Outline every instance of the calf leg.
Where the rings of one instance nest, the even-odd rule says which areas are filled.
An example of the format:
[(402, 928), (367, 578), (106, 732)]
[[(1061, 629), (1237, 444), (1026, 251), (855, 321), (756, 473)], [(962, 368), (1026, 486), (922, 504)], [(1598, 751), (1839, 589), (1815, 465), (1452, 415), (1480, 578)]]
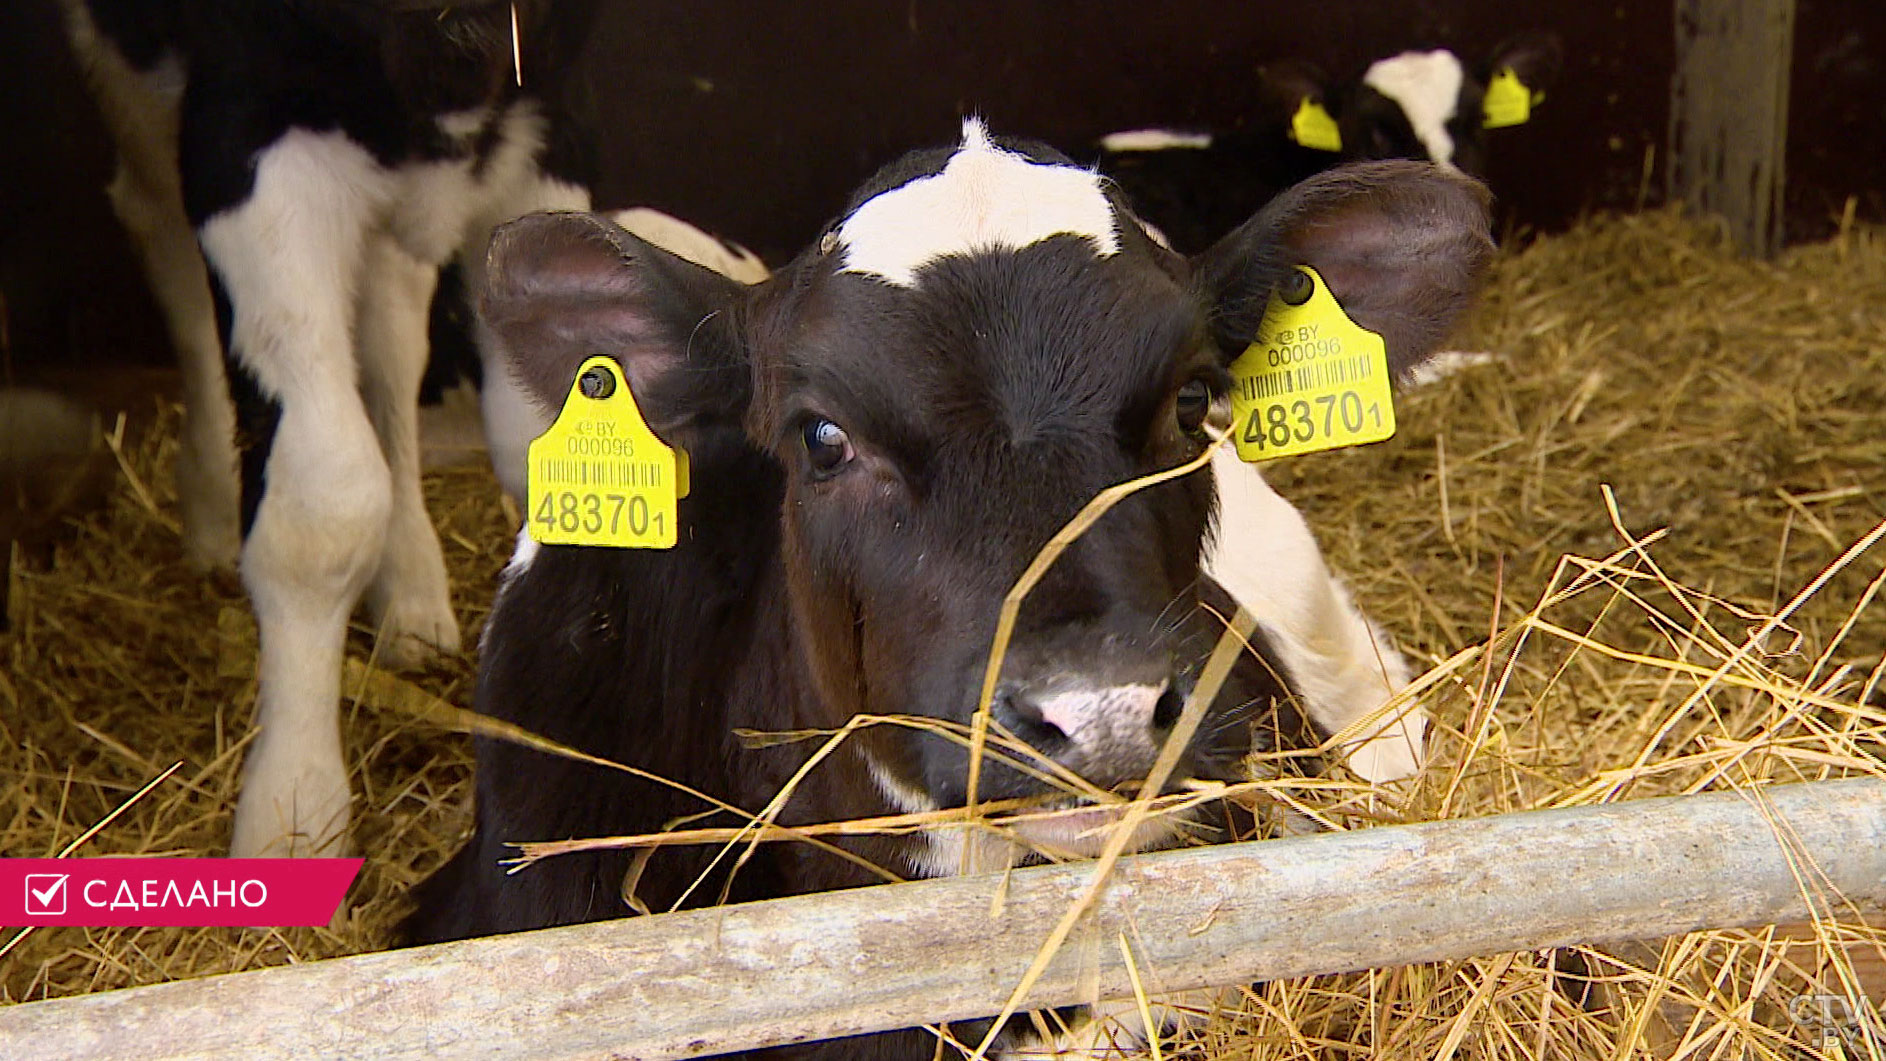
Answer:
[(139, 246), (149, 285), (167, 320), (170, 336), (179, 358), (184, 414), (176, 475), (186, 557), (194, 569), (233, 570), (239, 549), (237, 457), (234, 438), (235, 421), (223, 368), (223, 352), (217, 336), (214, 307), (202, 257), (175, 190), (154, 187), (127, 167), (121, 167), (109, 190), (115, 209)]
[(461, 634), (450, 604), (448, 581), (439, 541), (424, 504), (416, 407), (428, 351), (429, 305), (437, 279), (437, 267), (408, 255), (389, 235), (377, 233), (367, 239), (358, 307), (357, 352), (363, 398), (391, 476), (391, 518), (366, 600), (380, 628), (379, 659), (393, 667), (415, 665), (437, 652), (457, 652)]
[[(1410, 681), (1406, 663), (1389, 641), (1360, 612), (1328, 568), (1301, 514), (1266, 484), (1256, 469), (1244, 465), (1229, 447), (1219, 447), (1212, 459), (1219, 500), (1218, 525), (1203, 559), (1203, 570), (1258, 618), (1308, 716), (1324, 734), (1332, 735), (1376, 710)], [(1345, 749), (1350, 768), (1363, 779), (1380, 783), (1413, 775), (1422, 765), (1426, 717), (1419, 707), (1411, 706), (1366, 726)]]
[(74, 42), (83, 58), (90, 83), (118, 152), (117, 172), (107, 190), (113, 209), (137, 247), (150, 289), (163, 314), (180, 365), (184, 404), (183, 429), (176, 470), (185, 552), (192, 566), (200, 570), (234, 569), (239, 548), (237, 463), (233, 415), (223, 371), (223, 355), (204, 263), (182, 201), (177, 158), (177, 135), (184, 72), (173, 58), (145, 70), (135, 70), (109, 42), (97, 35), (83, 6), (73, 4), (69, 13)]
[(258, 152), (248, 196), (200, 225), (201, 245), (228, 298), (230, 367), (243, 401), (246, 536), (240, 566), (256, 612), (260, 641), (257, 735), (248, 753), (234, 822), (233, 855), (333, 855), (344, 850), (350, 797), (337, 717), (346, 620), (377, 565), (392, 503), (391, 476), (358, 391), (349, 331), (365, 235), (384, 203), (383, 177), (368, 154), (339, 134), (294, 130)]

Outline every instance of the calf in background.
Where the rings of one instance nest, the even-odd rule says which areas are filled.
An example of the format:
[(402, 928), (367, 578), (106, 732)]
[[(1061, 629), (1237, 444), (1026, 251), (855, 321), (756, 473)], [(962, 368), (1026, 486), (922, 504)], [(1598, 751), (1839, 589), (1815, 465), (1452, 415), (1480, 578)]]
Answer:
[(1229, 232), (1280, 191), (1337, 162), (1397, 158), (1429, 161), (1477, 176), (1484, 174), (1486, 128), (1508, 116), (1489, 115), (1486, 105), (1490, 80), (1501, 71), (1512, 71), (1527, 94), (1543, 93), (1557, 77), (1561, 46), (1551, 34), (1527, 34), (1500, 45), (1483, 65), (1473, 66), (1450, 50), (1408, 51), (1373, 62), (1358, 79), (1335, 82), (1311, 63), (1296, 61), (1261, 67), (1257, 103), (1246, 124), (1231, 130), (1145, 128), (1113, 133), (1101, 140), (1098, 167), (1121, 185), (1135, 209), (1182, 253), (1198, 253)]
[[(1082, 816), (1015, 826), (1027, 849), (945, 833), (840, 840), (853, 860), (803, 844), (761, 844), (735, 873), (700, 848), (661, 847), (641, 862), (622, 850), (561, 856), (508, 876), (500, 865), (515, 840), (659, 832), (674, 823), (731, 824), (691, 792), (756, 809), (780, 791), (809, 754), (804, 744), (743, 746), (736, 731), (835, 730), (857, 715), (918, 715), (961, 728), (972, 722), (1001, 599), (1051, 535), (1106, 486), (1182, 464), (1212, 445), (1202, 426), (1281, 276), (1301, 263), (1319, 270), (1355, 321), (1385, 337), (1391, 370), (1403, 375), (1430, 352), (1465, 306), (1490, 249), (1484, 191), (1458, 173), (1399, 161), (1342, 167), (1283, 194), (1208, 254), (1185, 259), (1151, 238), (1111, 184), (1040, 144), (995, 139), (970, 120), (958, 146), (913, 154), (879, 171), (818, 242), (765, 283), (748, 289), (670, 255), (591, 214), (535, 214), (500, 228), (491, 247), (481, 312), (509, 373), (547, 426), (589, 356), (615, 358), (649, 426), (690, 455), (692, 490), (680, 503), (680, 544), (662, 552), (518, 543), (484, 632), (476, 705), (484, 713), (648, 773), (632, 777), (490, 738), (477, 741), (477, 829), (467, 846), (422, 887), (408, 933), (419, 943), (623, 916), (631, 910), (766, 898), (876, 882), (861, 862), (923, 877), (1007, 866), (1035, 848), (1056, 856), (1093, 855), (1116, 812), (1058, 796)], [(981, 773), (982, 799), (1052, 796), (1039, 770), (1068, 771), (1105, 790), (1146, 776), (1229, 612), (1245, 585), (1328, 580), (1291, 548), (1274, 552), (1264, 526), (1213, 524), (1216, 466), (1128, 496), (1067, 549), (1022, 606), (991, 710), (994, 721), (1033, 751), (992, 754)], [(968, 752), (934, 733), (882, 724), (861, 730), (804, 779), (778, 820), (786, 826), (963, 805)], [(1292, 740), (1290, 687), (1316, 681), (1260, 633), (1211, 706), (1174, 779), (1241, 780), (1248, 755)], [(929, 1059), (938, 1045), (929, 1032), (911, 1031), (791, 1049), (793, 1058)], [(1226, 836), (1222, 807), (1206, 805), (1189, 822), (1160, 819), (1132, 839), (1141, 848)], [(1242, 578), (1221, 587), (1200, 565)]]
[[(351, 808), (337, 716), (347, 618), (363, 595), (383, 634), (382, 658), (399, 664), (460, 647), (439, 544), (420, 495), (416, 400), (427, 353), (428, 308), (439, 266), (467, 247), (482, 249), (493, 224), (532, 210), (589, 207), (582, 151), (559, 131), (553, 73), (568, 65), (591, 4), (547, 0), (369, 3), (340, 0), (64, 0), (70, 35), (119, 151), (110, 199), (137, 243), (183, 364), (186, 418), (179, 469), (187, 552), (200, 567), (239, 564), (260, 628), (258, 734), (247, 755), (230, 848), (235, 855), (340, 853)], [(493, 437), (493, 452), (521, 452), (525, 441)], [(486, 404), (514, 406), (517, 400), (486, 387)]]

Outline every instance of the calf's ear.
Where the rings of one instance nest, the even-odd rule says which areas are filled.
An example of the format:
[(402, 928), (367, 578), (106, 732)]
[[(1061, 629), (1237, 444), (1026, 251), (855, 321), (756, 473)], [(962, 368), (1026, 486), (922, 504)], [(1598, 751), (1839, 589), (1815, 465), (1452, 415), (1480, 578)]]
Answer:
[(1543, 31), (1536, 31), (1521, 34), (1502, 42), (1492, 53), (1482, 81), (1503, 69), (1511, 69), (1526, 88), (1536, 93), (1542, 93), (1553, 86), (1562, 64), (1562, 46), (1556, 34)]
[(1476, 180), (1426, 162), (1390, 161), (1350, 164), (1325, 171), (1289, 189), (1194, 261), (1194, 276), (1209, 307), (1213, 332), (1228, 358), (1237, 356), (1251, 342), (1277, 282), (1298, 265), (1308, 265), (1319, 273), (1354, 322), (1383, 336), (1391, 371), (1400, 379), (1434, 352), (1468, 306), (1494, 248), (1489, 235), (1488, 194)]
[(497, 228), (491, 240), (479, 303), (482, 324), (496, 344), (501, 363), (533, 404), (551, 418), (561, 408), (581, 364), (595, 354), (616, 358), (646, 422), (671, 441), (694, 425), (740, 418), (751, 390), (751, 377), (738, 326), (745, 286), (638, 239), (605, 217), (583, 212), (529, 214)]
[(1317, 65), (1306, 60), (1291, 59), (1264, 64), (1257, 68), (1256, 75), (1260, 87), (1259, 98), (1262, 118), (1271, 121), (1288, 122), (1303, 102), (1328, 105), (1330, 101), (1326, 98), (1331, 81)]

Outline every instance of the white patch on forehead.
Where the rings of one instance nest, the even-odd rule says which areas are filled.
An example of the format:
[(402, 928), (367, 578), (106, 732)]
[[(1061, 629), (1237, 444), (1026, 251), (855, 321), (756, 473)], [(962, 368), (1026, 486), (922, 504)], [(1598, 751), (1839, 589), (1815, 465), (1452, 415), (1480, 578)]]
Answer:
[(1364, 83), (1398, 104), (1408, 119), (1415, 134), (1426, 148), (1431, 160), (1451, 169), (1455, 145), (1445, 123), (1455, 116), (1465, 73), (1458, 58), (1445, 49), (1427, 52), (1408, 52), (1374, 63), (1364, 76)]
[(974, 118), (964, 121), (962, 143), (941, 171), (882, 193), (863, 203), (837, 230), (843, 253), (841, 271), (873, 276), (901, 287), (915, 287), (917, 270), (942, 256), (996, 250), (1018, 250), (1053, 236), (1068, 234), (1089, 238), (1098, 257), (1112, 256), (1120, 250), (1114, 212), (1097, 174), (1079, 167), (1038, 163), (992, 144), (982, 123)]

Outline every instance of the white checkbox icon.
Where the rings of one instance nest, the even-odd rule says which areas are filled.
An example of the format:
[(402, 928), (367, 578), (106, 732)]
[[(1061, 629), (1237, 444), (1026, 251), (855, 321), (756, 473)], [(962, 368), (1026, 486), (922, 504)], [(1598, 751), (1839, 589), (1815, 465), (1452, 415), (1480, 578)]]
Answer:
[(24, 911), (29, 916), (63, 916), (67, 911), (68, 874), (27, 874), (25, 878), (25, 898)]

